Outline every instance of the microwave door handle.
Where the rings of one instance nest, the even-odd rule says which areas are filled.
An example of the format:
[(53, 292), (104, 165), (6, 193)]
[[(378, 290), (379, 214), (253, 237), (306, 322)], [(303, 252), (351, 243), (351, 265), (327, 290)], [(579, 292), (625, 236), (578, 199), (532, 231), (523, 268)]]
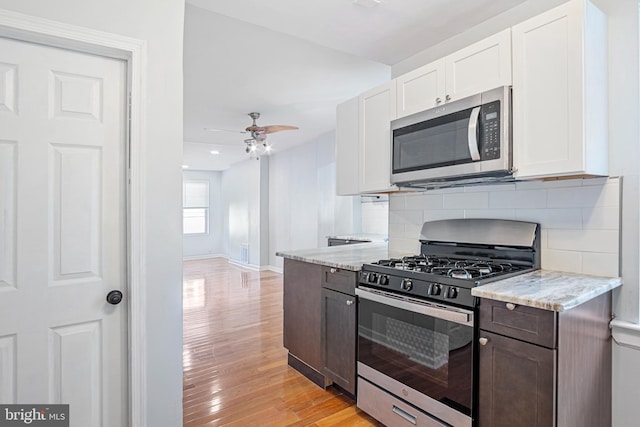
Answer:
[(477, 135), (477, 131), (479, 115), (481, 107), (475, 107), (472, 111), (470, 117), (468, 128), (468, 146), (472, 161), (480, 161), (480, 155), (478, 147)]

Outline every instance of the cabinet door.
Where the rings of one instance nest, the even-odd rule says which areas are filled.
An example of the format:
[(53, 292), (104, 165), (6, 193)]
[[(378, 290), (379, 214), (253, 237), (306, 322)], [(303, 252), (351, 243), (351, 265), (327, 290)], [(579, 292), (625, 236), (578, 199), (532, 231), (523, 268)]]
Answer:
[(396, 84), (394, 80), (366, 92), (359, 97), (359, 123), (360, 127), (359, 140), (360, 163), (359, 168), (359, 189), (361, 193), (390, 191), (394, 189), (390, 182), (391, 141), (390, 122), (395, 118), (396, 110)]
[(446, 92), (445, 97), (446, 101), (459, 99), (501, 86), (511, 85), (511, 30), (508, 29), (458, 51), (446, 57)]
[(397, 118), (404, 117), (436, 106), (444, 102), (445, 96), (445, 60), (438, 60), (400, 76), (396, 79), (397, 101)]
[(328, 378), (351, 394), (355, 394), (356, 384), (356, 311), (355, 297), (328, 289), (322, 289), (322, 323), (324, 374)]
[(337, 105), (336, 130), (336, 185), (337, 195), (354, 195), (359, 193), (358, 185), (359, 155), (358, 151), (359, 145), (359, 131), (358, 127), (359, 113), (359, 99), (357, 97)]
[(290, 259), (284, 259), (283, 295), (283, 330), (284, 346), (294, 356), (319, 372), (322, 368), (321, 325), (322, 321), (321, 315), (322, 287), (322, 266)]
[(486, 345), (479, 345), (479, 382), (478, 427), (547, 427), (555, 425), (554, 391), (555, 387), (554, 380), (555, 350), (549, 349), (525, 342), (480, 330), (480, 337), (487, 340)]
[[(598, 10), (587, 2), (576, 2), (567, 3), (513, 27), (513, 143), (514, 163), (517, 178), (531, 178), (591, 174), (598, 175), (607, 173), (607, 76), (606, 17)], [(586, 31), (594, 34), (585, 37), (585, 21), (591, 24)]]

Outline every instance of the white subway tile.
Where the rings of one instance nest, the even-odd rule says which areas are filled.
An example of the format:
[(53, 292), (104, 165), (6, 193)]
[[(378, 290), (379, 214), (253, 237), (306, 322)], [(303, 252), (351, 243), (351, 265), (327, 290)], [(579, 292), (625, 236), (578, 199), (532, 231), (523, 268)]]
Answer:
[(389, 211), (389, 224), (423, 224), (423, 212), (415, 210), (403, 210), (399, 211)]
[(516, 190), (526, 190), (539, 189), (543, 189), (547, 188), (547, 185), (545, 181), (539, 180), (529, 180), (525, 181), (518, 181), (515, 183), (516, 187)]
[(548, 189), (548, 207), (553, 208), (576, 207), (609, 206), (619, 206), (619, 187), (614, 183), (598, 186), (594, 185), (577, 187), (552, 189)]
[(485, 185), (481, 185), (465, 186), (464, 189), (465, 192), (478, 192), (485, 191), (483, 192), (504, 191), (512, 191), (516, 189), (516, 185), (513, 181), (508, 183), (504, 183)]
[(484, 218), (501, 219), (516, 220), (516, 209), (465, 209), (465, 218)]
[(405, 225), (403, 224), (389, 224), (388, 229), (388, 233), (389, 239), (398, 237), (399, 238), (403, 238), (405, 234)]
[(594, 208), (582, 208), (582, 220), (584, 229), (598, 229), (619, 230), (620, 214), (618, 207), (598, 207)]
[(548, 246), (550, 249), (589, 252), (618, 253), (618, 232), (611, 230), (553, 230), (548, 230)]
[(398, 210), (405, 209), (405, 195), (403, 194), (392, 194), (389, 199), (389, 209), (392, 210)]
[(420, 250), (420, 243), (418, 239), (399, 239), (401, 238), (391, 239), (390, 237), (389, 242), (389, 257), (399, 257), (413, 255), (417, 254)]
[(516, 208), (520, 209), (531, 208), (543, 208), (547, 206), (547, 191), (543, 189), (536, 190), (523, 190), (504, 192), (494, 192), (489, 194), (489, 206), (492, 208)]
[(577, 251), (567, 251), (547, 249), (542, 251), (541, 267), (544, 269), (577, 273), (582, 273), (582, 253)]
[(597, 253), (583, 253), (583, 260), (582, 273), (592, 275), (604, 277), (620, 277), (619, 268), (619, 254)]
[(424, 222), (431, 221), (441, 220), (446, 219), (453, 219), (464, 218), (464, 210), (461, 209), (457, 210), (450, 210), (425, 210), (423, 214), (423, 218)]
[(447, 188), (435, 189), (426, 190), (426, 193), (431, 195), (438, 194), (451, 194), (464, 192), (464, 187), (455, 187), (451, 188)]
[(577, 208), (573, 209), (516, 209), (516, 219), (522, 221), (538, 222), (543, 228), (552, 229), (582, 229), (582, 213), (580, 209)]
[(421, 231), (422, 229), (422, 224), (407, 224), (405, 227), (405, 233), (403, 237), (407, 238), (408, 239), (414, 239), (419, 240)]
[(444, 196), (444, 201), (443, 205), (445, 209), (481, 209), (489, 207), (489, 193), (483, 192), (478, 192), (476, 193), (468, 193), (446, 194)]
[(406, 197), (406, 209), (418, 209), (422, 210), (429, 209), (443, 209), (443, 195), (433, 195), (423, 194), (419, 196)]

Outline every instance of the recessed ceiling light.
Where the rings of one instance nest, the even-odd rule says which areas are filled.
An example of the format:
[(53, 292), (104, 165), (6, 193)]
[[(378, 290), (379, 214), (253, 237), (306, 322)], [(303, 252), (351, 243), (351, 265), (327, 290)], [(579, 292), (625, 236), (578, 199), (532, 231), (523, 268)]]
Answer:
[(221, 153), (217, 150), (212, 150), (209, 152), (213, 155), (217, 155)]
[(377, 6), (383, 1), (381, 0), (353, 0), (354, 4), (358, 5), (363, 7), (370, 8)]
[(184, 169), (188, 169), (189, 167), (189, 165), (182, 165), (183, 170)]

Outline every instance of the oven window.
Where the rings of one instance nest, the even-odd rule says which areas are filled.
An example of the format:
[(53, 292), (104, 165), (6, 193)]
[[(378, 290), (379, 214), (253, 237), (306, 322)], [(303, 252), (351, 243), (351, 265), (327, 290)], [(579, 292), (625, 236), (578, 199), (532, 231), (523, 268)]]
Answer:
[(471, 156), (468, 145), (468, 127), (472, 109), (468, 109), (424, 122), (419, 123), (402, 128), (393, 131), (393, 172), (396, 173), (472, 162)]
[(360, 298), (358, 330), (358, 361), (406, 385), (467, 415), (471, 416), (473, 361), (473, 327), (420, 314), (363, 299)]

